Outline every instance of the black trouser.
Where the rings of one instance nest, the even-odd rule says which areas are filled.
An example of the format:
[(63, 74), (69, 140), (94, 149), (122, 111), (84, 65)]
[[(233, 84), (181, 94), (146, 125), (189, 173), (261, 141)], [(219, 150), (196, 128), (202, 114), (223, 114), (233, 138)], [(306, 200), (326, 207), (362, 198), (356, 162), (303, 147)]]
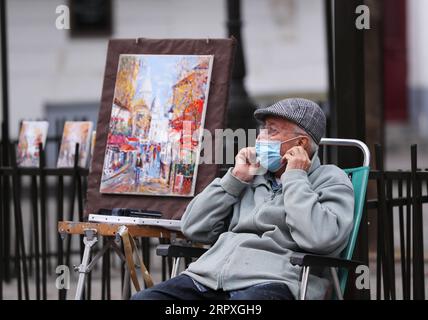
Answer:
[(131, 299), (136, 300), (293, 300), (294, 298), (287, 285), (283, 283), (275, 282), (266, 282), (238, 290), (228, 291), (209, 289), (185, 274), (182, 274), (147, 289), (141, 291), (132, 296)]

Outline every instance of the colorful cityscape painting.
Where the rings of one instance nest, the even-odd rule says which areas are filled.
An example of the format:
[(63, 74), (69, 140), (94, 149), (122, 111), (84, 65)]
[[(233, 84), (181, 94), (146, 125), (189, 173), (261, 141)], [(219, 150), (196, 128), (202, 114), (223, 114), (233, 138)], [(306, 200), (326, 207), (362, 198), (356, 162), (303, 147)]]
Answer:
[(75, 152), (76, 144), (79, 143), (79, 154), (78, 165), (81, 167), (86, 167), (87, 162), (90, 149), (91, 138), (92, 132), (93, 123), (90, 121), (66, 121), (64, 125), (64, 129), (62, 138), (58, 160), (57, 167), (73, 167), (74, 165)]
[(199, 156), (213, 62), (213, 56), (205, 55), (138, 55), (120, 54), (110, 121), (100, 188), (100, 193), (170, 196), (194, 196)]
[(17, 152), (17, 165), (20, 167), (39, 167), (40, 149), (39, 147), (40, 143), (44, 146), (46, 141), (49, 123), (46, 121), (23, 121), (20, 130)]

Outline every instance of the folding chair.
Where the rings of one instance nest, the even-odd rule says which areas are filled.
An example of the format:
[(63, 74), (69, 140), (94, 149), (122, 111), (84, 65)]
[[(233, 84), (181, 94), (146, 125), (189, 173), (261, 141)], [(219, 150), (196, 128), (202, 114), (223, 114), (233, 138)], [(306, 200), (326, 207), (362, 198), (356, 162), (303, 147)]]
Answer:
[[(303, 266), (302, 270), (300, 292), (300, 299), (305, 300), (309, 275), (311, 267), (328, 267), (331, 273), (334, 291), (337, 299), (342, 300), (346, 285), (349, 271), (364, 263), (351, 260), (352, 258), (358, 235), (359, 228), (363, 213), (367, 186), (370, 169), (369, 165), (370, 161), (370, 152), (367, 146), (362, 142), (358, 140), (346, 139), (326, 139), (321, 139), (321, 145), (330, 146), (343, 146), (358, 147), (364, 154), (363, 166), (354, 168), (343, 169), (351, 177), (354, 190), (354, 223), (347, 246), (343, 252), (340, 258), (335, 258), (321, 255), (317, 255), (306, 253), (295, 253), (291, 256), (290, 261), (293, 265)], [(342, 269), (339, 277), (336, 268)]]
[[(341, 139), (323, 138), (320, 144), (324, 146), (339, 146), (358, 147), (363, 153), (364, 157), (363, 166), (344, 170), (351, 178), (354, 189), (354, 195), (355, 199), (354, 206), (354, 223), (348, 243), (340, 258), (336, 258), (322, 255), (317, 255), (306, 253), (294, 253), (289, 260), (294, 265), (302, 266), (300, 293), (299, 299), (305, 300), (309, 275), (311, 267), (328, 267), (330, 270), (334, 289), (337, 299), (341, 300), (345, 289), (349, 271), (364, 263), (352, 260), (351, 261), (357, 238), (360, 224), (363, 213), (369, 173), (370, 169), (369, 165), (370, 161), (370, 152), (366, 144), (358, 140), (350, 139)], [(156, 252), (158, 256), (173, 258), (171, 277), (177, 276), (181, 258), (198, 258), (208, 249), (191, 247), (191, 242), (158, 245)], [(340, 268), (342, 272), (338, 275), (336, 268)]]

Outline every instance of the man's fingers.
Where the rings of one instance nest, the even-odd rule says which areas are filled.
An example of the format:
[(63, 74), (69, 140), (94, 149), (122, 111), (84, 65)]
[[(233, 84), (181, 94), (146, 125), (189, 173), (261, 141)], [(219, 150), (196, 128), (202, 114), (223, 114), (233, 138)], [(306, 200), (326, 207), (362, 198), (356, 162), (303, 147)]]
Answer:
[(236, 163), (241, 164), (256, 164), (257, 162), (256, 153), (255, 148), (248, 147), (250, 148), (244, 148), (239, 151), (236, 157)]
[(237, 164), (246, 164), (247, 162), (246, 156), (245, 154), (245, 150), (243, 149), (241, 149), (236, 156), (236, 158), (235, 159)]
[(297, 151), (296, 152), (295, 147), (290, 148), (289, 150), (287, 150), (286, 154), (293, 156), (296, 155)]
[(306, 159), (310, 160), (308, 154), (304, 148), (300, 146), (296, 146), (289, 149), (286, 154), (288, 154), (294, 157), (297, 157), (301, 159)]
[(245, 163), (248, 163), (248, 156), (249, 158), (248, 150), (249, 149), (246, 148), (242, 149), (244, 160), (245, 158)]
[(254, 176), (258, 175), (262, 175), (266, 173), (267, 171), (267, 169), (261, 166), (259, 165), (261, 164), (254, 164), (249, 167), (249, 173)]
[(256, 151), (254, 147), (248, 147), (247, 150), (247, 159), (248, 159), (250, 164), (256, 164), (257, 162), (257, 160)]
[(304, 154), (305, 152), (304, 148), (300, 146), (296, 146), (291, 148), (286, 152), (289, 153), (292, 155)]

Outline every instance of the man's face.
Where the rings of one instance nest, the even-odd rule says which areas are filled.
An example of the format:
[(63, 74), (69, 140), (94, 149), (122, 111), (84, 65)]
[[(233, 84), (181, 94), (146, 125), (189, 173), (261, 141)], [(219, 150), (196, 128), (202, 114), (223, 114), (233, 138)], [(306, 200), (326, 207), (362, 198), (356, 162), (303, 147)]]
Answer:
[(281, 147), (281, 155), (283, 155), (292, 147), (300, 145), (304, 147), (306, 151), (308, 151), (309, 141), (307, 137), (303, 135), (296, 131), (296, 125), (288, 120), (278, 117), (271, 116), (267, 116), (256, 140), (263, 141), (280, 141), (282, 142), (293, 138), (297, 138), (296, 139), (283, 143)]

